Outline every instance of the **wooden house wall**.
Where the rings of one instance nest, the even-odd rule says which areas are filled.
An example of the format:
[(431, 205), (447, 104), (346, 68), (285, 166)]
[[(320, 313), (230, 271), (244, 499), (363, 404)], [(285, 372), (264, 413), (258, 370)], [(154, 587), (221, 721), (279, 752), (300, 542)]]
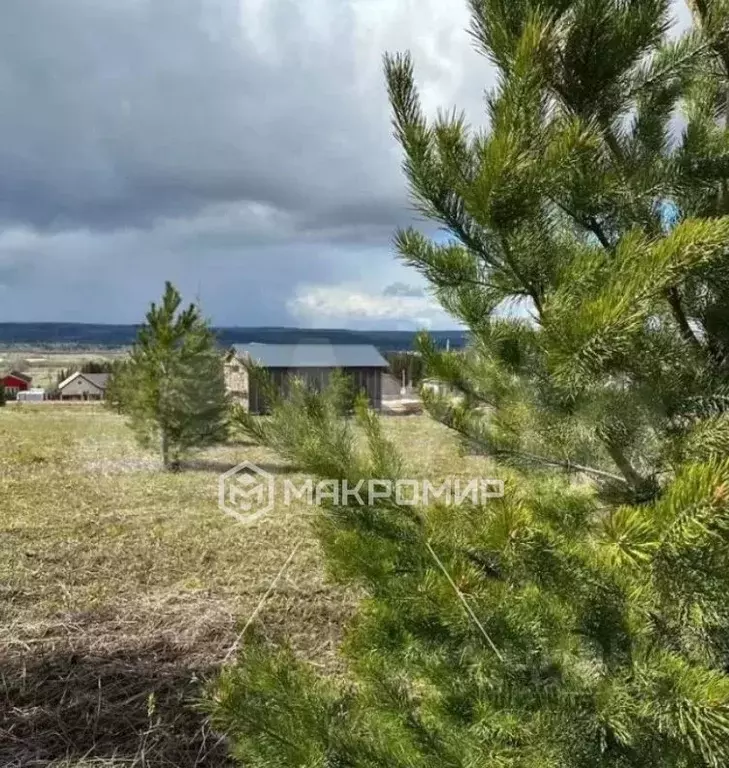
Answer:
[[(268, 374), (273, 383), (285, 396), (288, 392), (289, 383), (292, 379), (299, 378), (318, 389), (324, 389), (327, 385), (334, 368), (269, 368)], [(381, 385), (382, 369), (367, 367), (365, 368), (345, 368), (341, 370), (352, 378), (356, 392), (365, 392), (368, 397), (372, 407), (379, 410), (382, 402), (382, 389)], [(267, 409), (264, 397), (257, 382), (252, 377), (249, 383), (249, 410), (253, 413), (265, 413)]]

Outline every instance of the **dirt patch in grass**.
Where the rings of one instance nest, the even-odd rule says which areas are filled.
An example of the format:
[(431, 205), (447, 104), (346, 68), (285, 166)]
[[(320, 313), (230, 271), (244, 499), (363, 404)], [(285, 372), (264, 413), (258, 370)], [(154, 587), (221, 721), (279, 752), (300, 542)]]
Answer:
[(0, 710), (2, 729), (0, 744), (0, 763), (4, 766), (41, 766), (65, 763), (69, 765), (80, 764), (91, 758), (120, 765), (159, 766), (227, 766), (225, 742), (210, 732), (203, 717), (195, 710), (194, 701), (200, 694), (200, 681), (214, 674), (216, 665), (190, 655), (188, 649), (166, 641), (164, 637), (152, 635), (143, 642), (128, 647), (118, 643), (105, 648), (95, 639), (87, 646), (78, 635), (49, 648), (4, 660)]

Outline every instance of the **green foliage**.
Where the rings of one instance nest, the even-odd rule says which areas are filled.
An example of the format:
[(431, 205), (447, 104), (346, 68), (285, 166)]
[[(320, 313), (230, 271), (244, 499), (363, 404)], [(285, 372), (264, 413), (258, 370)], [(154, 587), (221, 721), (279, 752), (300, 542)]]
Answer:
[(5, 389), (4, 385), (0, 382), (0, 407), (4, 407), (6, 404), (6, 396)]
[[(422, 110), (409, 55), (386, 56), (385, 67), (397, 138), (405, 151), (404, 171), (419, 212), (442, 225), (451, 239), (436, 244), (411, 228), (397, 234), (401, 258), (424, 275), (444, 307), (470, 329), (471, 346), (461, 354), (440, 350), (424, 335), (419, 349), (428, 375), (449, 385), (449, 394), (424, 393), (428, 412), (460, 435), (464, 449), (490, 457), (505, 482), (505, 497), (474, 505), (403, 506), (382, 498), (369, 506), (326, 506), (314, 523), (334, 579), (354, 584), (366, 594), (343, 648), (348, 670), (342, 680), (323, 680), (287, 653), (252, 643), (223, 678), (213, 710), (219, 727), (231, 733), (234, 753), (248, 766), (358, 766), (533, 768), (695, 768), (729, 765), (729, 426), (729, 101), (729, 5), (723, 0), (692, 2), (696, 25), (682, 38), (669, 37), (669, 0), (470, 0), (473, 38), (498, 71), (497, 87), (487, 97), (489, 132), (473, 132), (455, 112), (429, 122)], [(295, 402), (275, 404), (269, 421), (249, 425), (251, 434), (320, 477), (359, 480), (400, 477), (402, 461), (384, 438), (377, 417), (361, 405), (356, 414), (366, 450), (359, 448), (353, 424), (340, 419), (326, 399), (301, 395)]]
[(227, 433), (229, 403), (224, 380), (223, 362), (211, 330), (194, 304), (181, 310), (181, 296), (170, 283), (166, 283), (165, 292), (160, 305), (152, 304), (140, 329), (129, 359), (115, 371), (110, 395), (111, 403), (129, 416), (130, 424), (142, 445), (159, 447), (165, 468), (176, 469), (185, 452), (222, 441)]
[(384, 355), (389, 365), (390, 374), (401, 383), (403, 379), (404, 373), (407, 386), (411, 384), (416, 387), (420, 385), (424, 376), (424, 368), (422, 358), (420, 354), (411, 352), (391, 352)]
[(133, 389), (133, 380), (130, 374), (130, 363), (127, 359), (114, 360), (110, 368), (105, 392), (104, 405), (119, 414), (124, 413), (126, 405), (130, 400)]
[[(213, 722), (223, 728), (233, 727), (231, 734), (235, 740), (234, 755), (244, 764), (275, 766), (302, 765), (324, 765), (335, 734), (330, 722), (338, 718), (340, 706), (336, 690), (318, 678), (303, 665), (297, 664), (292, 654), (284, 651), (274, 657), (254, 647), (246, 650), (246, 663), (226, 671), (218, 682), (216, 695), (217, 705), (213, 711)], [(258, 706), (267, 708), (271, 715), (272, 732), (254, 740), (245, 738), (252, 732), (258, 733), (258, 720), (250, 693), (254, 690), (260, 691)], [(269, 695), (273, 688), (276, 692), (274, 701)], [(286, 739), (279, 738), (278, 733), (287, 733)]]
[(353, 377), (340, 369), (334, 369), (329, 376), (326, 389), (328, 396), (332, 398), (333, 407), (338, 414), (343, 417), (351, 415), (355, 408), (358, 398), (366, 393), (357, 391), (356, 385)]
[(271, 409), (270, 415), (262, 419), (238, 406), (234, 410), (235, 421), (242, 432), (260, 444), (270, 445), (281, 455), (297, 464), (302, 461), (315, 462), (322, 461), (322, 470), (339, 455), (344, 461), (351, 452), (353, 439), (349, 425), (343, 418), (351, 411), (352, 397), (351, 384), (344, 375), (332, 376), (328, 387), (322, 392), (318, 392), (301, 379), (292, 378), (288, 391), (284, 392), (277, 389), (265, 370), (252, 364), (248, 366), (250, 378), (255, 379)]

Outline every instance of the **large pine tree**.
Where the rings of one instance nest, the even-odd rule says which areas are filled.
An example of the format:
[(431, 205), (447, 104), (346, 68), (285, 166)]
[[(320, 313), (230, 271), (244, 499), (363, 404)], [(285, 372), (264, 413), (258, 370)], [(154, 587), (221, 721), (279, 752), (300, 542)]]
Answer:
[[(729, 351), (729, 130), (729, 5), (723, 0), (695, 2), (695, 28), (680, 38), (671, 34), (668, 0), (470, 0), (473, 38), (498, 71), (498, 87), (487, 97), (488, 130), (471, 132), (462, 116), (447, 113), (430, 123), (421, 108), (408, 55), (386, 57), (387, 82), (411, 193), (423, 215), (439, 223), (452, 238), (438, 245), (413, 229), (397, 234), (399, 254), (429, 280), (442, 305), (470, 329), (472, 342), (466, 354), (444, 352), (421, 340), (428, 373), (449, 383), (461, 397), (426, 396), (429, 412), (460, 435), (465, 448), (495, 459), (506, 482), (506, 496), (479, 507), (411, 509), (382, 500), (372, 507), (323, 508), (315, 525), (334, 576), (362, 587), (367, 593), (344, 646), (349, 675), (343, 680), (325, 679), (287, 652), (251, 642), (217, 683), (213, 708), (216, 723), (230, 734), (233, 751), (244, 766), (294, 766), (551, 768), (729, 765)], [(398, 477), (399, 462), (373, 414), (359, 408), (369, 452), (363, 456), (332, 407), (297, 409), (295, 403), (280, 403), (270, 420), (251, 433), (321, 476), (357, 479)]]

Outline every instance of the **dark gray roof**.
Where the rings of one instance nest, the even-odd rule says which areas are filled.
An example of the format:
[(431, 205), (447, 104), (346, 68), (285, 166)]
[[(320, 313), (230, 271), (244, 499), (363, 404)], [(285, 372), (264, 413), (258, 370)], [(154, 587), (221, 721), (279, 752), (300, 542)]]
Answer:
[(7, 376), (11, 376), (22, 379), (30, 383), (32, 380), (32, 376), (26, 373), (16, 370), (12, 369), (10, 370), (0, 371), (0, 379), (4, 378)]
[(268, 368), (305, 368), (309, 367), (330, 368), (388, 368), (388, 363), (374, 346), (366, 344), (276, 344), (253, 343), (232, 345), (237, 357), (249, 355), (257, 363)]
[(106, 388), (107, 382), (109, 378), (110, 374), (106, 373), (82, 373), (81, 375), (86, 379), (96, 386), (103, 389)]

